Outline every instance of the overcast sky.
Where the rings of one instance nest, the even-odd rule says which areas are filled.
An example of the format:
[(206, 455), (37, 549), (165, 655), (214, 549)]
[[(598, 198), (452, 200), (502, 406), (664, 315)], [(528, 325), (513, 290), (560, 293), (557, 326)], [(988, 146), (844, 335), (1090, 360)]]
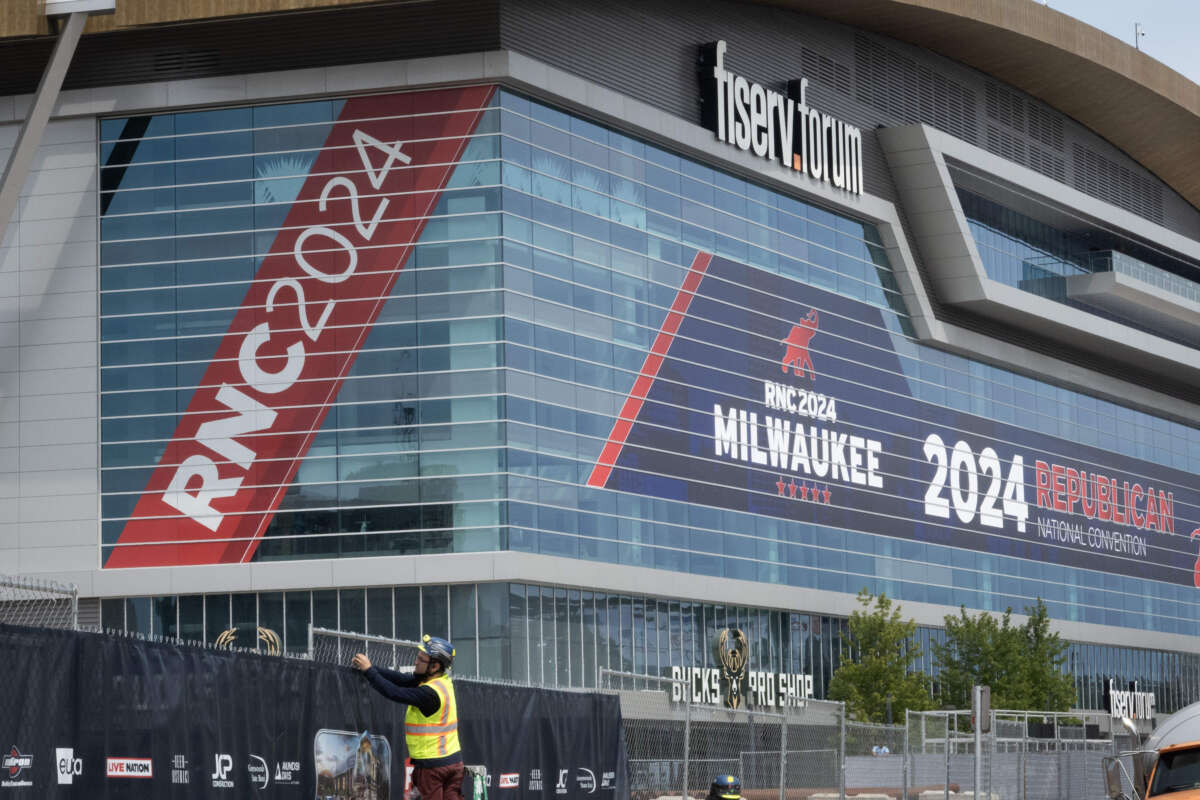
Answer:
[(1145, 34), (1141, 39), (1140, 46), (1147, 54), (1184, 75), (1194, 82), (1200, 83), (1200, 0), (1066, 0), (1048, 0), (1047, 5), (1106, 32), (1129, 44), (1133, 43), (1135, 22), (1141, 22)]

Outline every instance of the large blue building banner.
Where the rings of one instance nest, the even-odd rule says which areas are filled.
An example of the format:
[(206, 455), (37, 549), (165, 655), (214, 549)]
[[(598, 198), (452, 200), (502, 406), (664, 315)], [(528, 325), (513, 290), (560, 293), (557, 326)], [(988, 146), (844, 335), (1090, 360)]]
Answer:
[[(1198, 496), (1195, 475), (953, 409), (916, 399), (879, 308), (729, 260), (700, 252), (693, 263), (590, 478), (589, 485), (780, 518), (1182, 584), (1200, 585), (1195, 545)], [(1016, 419), (1033, 410), (1017, 408)]]

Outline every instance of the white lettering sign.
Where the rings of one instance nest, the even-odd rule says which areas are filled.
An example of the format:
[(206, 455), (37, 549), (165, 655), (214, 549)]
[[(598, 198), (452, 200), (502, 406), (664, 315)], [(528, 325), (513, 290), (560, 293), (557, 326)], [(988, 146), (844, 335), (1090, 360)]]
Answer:
[(803, 173), (853, 194), (863, 194), (862, 133), (860, 129), (807, 105), (808, 80), (790, 81), (786, 96), (724, 69), (726, 43), (722, 40), (703, 47), (704, 123), (720, 140), (761, 157), (779, 161), (783, 167)]

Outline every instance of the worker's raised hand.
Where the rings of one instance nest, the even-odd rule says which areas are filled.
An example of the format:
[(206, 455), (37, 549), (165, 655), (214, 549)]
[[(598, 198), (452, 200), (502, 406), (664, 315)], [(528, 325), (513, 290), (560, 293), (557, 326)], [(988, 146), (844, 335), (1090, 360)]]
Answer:
[(371, 663), (367, 655), (362, 653), (354, 655), (352, 662), (352, 666), (356, 669), (361, 671), (365, 671), (371, 668)]

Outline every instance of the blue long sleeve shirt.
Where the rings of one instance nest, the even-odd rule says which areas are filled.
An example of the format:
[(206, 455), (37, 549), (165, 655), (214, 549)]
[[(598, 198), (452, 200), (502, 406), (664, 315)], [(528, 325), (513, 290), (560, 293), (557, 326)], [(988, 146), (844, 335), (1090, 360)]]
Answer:
[(425, 716), (432, 716), (441, 706), (441, 698), (434, 689), (425, 685), (413, 674), (380, 667), (374, 665), (363, 673), (367, 680), (376, 691), (393, 701), (414, 706)]

